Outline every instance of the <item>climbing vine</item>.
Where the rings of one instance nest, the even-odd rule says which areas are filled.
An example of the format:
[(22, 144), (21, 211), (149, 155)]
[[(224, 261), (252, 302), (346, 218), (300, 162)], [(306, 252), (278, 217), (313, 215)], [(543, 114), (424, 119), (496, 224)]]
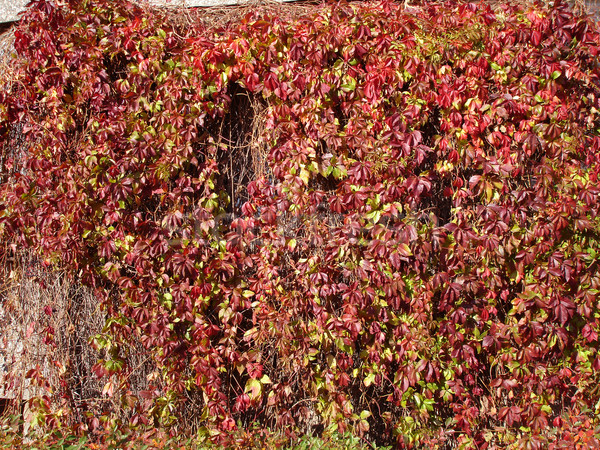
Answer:
[[(566, 5), (489, 5), (453, 1), (410, 6), (386, 1), (315, 6), (309, 13), (290, 17), (253, 13), (218, 29), (201, 22), (183, 24), (158, 11), (143, 10), (122, 0), (55, 2), (35, 0), (16, 31), (16, 80), (0, 96), (0, 237), (15, 250), (28, 246), (49, 266), (63, 267), (93, 290), (107, 317), (104, 331), (91, 342), (102, 355), (93, 371), (106, 382), (102, 395), (120, 398), (133, 423), (177, 424), (180, 408), (196, 407), (201, 431), (224, 442), (229, 431), (252, 424), (288, 432), (332, 429), (404, 446), (456, 443), (467, 446), (543, 444), (594, 438), (588, 431), (598, 424), (600, 358), (598, 354), (600, 218), (599, 214), (600, 79), (598, 26), (588, 18), (574, 15)], [(132, 341), (141, 342), (159, 372), (156, 386), (137, 393), (131, 388), (128, 353)], [(79, 426), (92, 431), (99, 425), (91, 419)], [(59, 394), (48, 409), (61, 407)]]

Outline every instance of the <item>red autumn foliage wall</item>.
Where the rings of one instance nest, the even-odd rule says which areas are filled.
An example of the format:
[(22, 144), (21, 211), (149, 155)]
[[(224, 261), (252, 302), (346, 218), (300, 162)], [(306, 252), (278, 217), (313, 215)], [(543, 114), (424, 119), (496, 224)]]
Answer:
[[(36, 0), (16, 31), (17, 81), (1, 96), (2, 169), (0, 195), (0, 224), (4, 241), (33, 248), (93, 286), (108, 316), (105, 332), (93, 343), (107, 355), (94, 370), (113, 382), (104, 394), (125, 397), (134, 421), (174, 423), (172, 405), (184, 405), (192, 392), (201, 397), (203, 426), (214, 435), (254, 421), (274, 429), (299, 430), (308, 422), (404, 445), (458, 442), (467, 445), (544, 444), (583, 438), (598, 414), (600, 375), (598, 348), (600, 274), (597, 257), (599, 252), (600, 44), (597, 25), (564, 6), (495, 6), (452, 1), (411, 7), (389, 2), (316, 6), (309, 15), (286, 19), (252, 14), (224, 28), (184, 27), (122, 1), (86, 1), (62, 5)], [(129, 391), (124, 343), (140, 339), (161, 371), (164, 389), (137, 397)], [(249, 141), (252, 107), (259, 104), (264, 120), (259, 137)], [(14, 158), (15, 128), (20, 128), (27, 152), (22, 159)]]

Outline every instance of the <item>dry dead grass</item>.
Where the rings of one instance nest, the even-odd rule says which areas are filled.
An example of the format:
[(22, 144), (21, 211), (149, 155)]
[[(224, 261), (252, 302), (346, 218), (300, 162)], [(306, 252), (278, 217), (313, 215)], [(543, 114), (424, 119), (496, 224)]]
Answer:
[(0, 89), (4, 89), (8, 90), (14, 81), (15, 77), (13, 61), (14, 45), (15, 36), (14, 31), (14, 26), (3, 24), (0, 27)]
[(232, 25), (237, 24), (250, 14), (276, 17), (286, 20), (298, 18), (311, 12), (321, 1), (309, 2), (285, 2), (262, 0), (251, 0), (242, 4), (229, 6), (223, 6), (188, 8), (175, 5), (168, 7), (157, 8), (148, 5), (144, 7), (160, 11), (164, 14), (166, 19), (181, 33), (193, 33), (197, 38), (199, 32), (209, 33), (214, 31), (227, 29)]
[[(52, 410), (62, 412), (66, 418), (79, 422), (84, 421), (87, 415), (109, 410), (121, 412), (123, 416), (131, 413), (121, 409), (119, 390), (112, 396), (104, 395), (103, 390), (107, 380), (99, 380), (91, 369), (103, 355), (94, 349), (90, 343), (92, 338), (103, 331), (106, 317), (92, 289), (86, 287), (66, 273), (45, 268), (31, 251), (22, 251), (7, 257), (12, 251), (5, 247), (3, 263), (0, 267), (0, 349), (0, 398), (14, 399), (11, 412), (16, 413), (21, 401), (31, 401), (42, 396), (48, 396), (52, 404)], [(132, 395), (137, 395), (151, 383), (150, 374), (156, 371), (146, 352), (133, 337), (131, 341), (121, 352), (131, 370), (128, 375), (127, 387)]]

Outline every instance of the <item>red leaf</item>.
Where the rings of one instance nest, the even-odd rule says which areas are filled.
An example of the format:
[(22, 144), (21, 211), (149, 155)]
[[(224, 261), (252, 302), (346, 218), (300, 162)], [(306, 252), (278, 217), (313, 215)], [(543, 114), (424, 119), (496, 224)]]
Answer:
[(250, 377), (254, 379), (258, 379), (262, 377), (263, 371), (263, 366), (262, 364), (254, 363), (248, 363), (247, 368), (248, 373)]

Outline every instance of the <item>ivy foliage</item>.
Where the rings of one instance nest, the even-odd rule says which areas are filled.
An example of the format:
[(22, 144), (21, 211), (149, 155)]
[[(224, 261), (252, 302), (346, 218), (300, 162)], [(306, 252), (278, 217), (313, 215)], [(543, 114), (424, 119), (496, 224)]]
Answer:
[[(94, 368), (109, 381), (103, 395), (123, 397), (135, 420), (177, 423), (173, 410), (198, 393), (203, 431), (217, 440), (242, 422), (293, 432), (308, 425), (377, 438), (380, 444), (431, 445), (453, 442), (467, 446), (518, 445), (590, 439), (600, 407), (599, 303), (600, 281), (599, 151), (600, 147), (600, 43), (597, 25), (556, 1), (554, 6), (494, 5), (450, 1), (409, 7), (388, 1), (315, 6), (310, 13), (292, 18), (253, 14), (222, 28), (180, 23), (120, 0), (34, 1), (16, 31), (17, 79), (0, 97), (1, 164), (0, 227), (3, 241), (32, 248), (94, 288), (107, 316), (105, 331), (93, 343), (107, 355)], [(160, 370), (161, 388), (141, 395), (128, 391), (127, 341), (140, 340)]]

